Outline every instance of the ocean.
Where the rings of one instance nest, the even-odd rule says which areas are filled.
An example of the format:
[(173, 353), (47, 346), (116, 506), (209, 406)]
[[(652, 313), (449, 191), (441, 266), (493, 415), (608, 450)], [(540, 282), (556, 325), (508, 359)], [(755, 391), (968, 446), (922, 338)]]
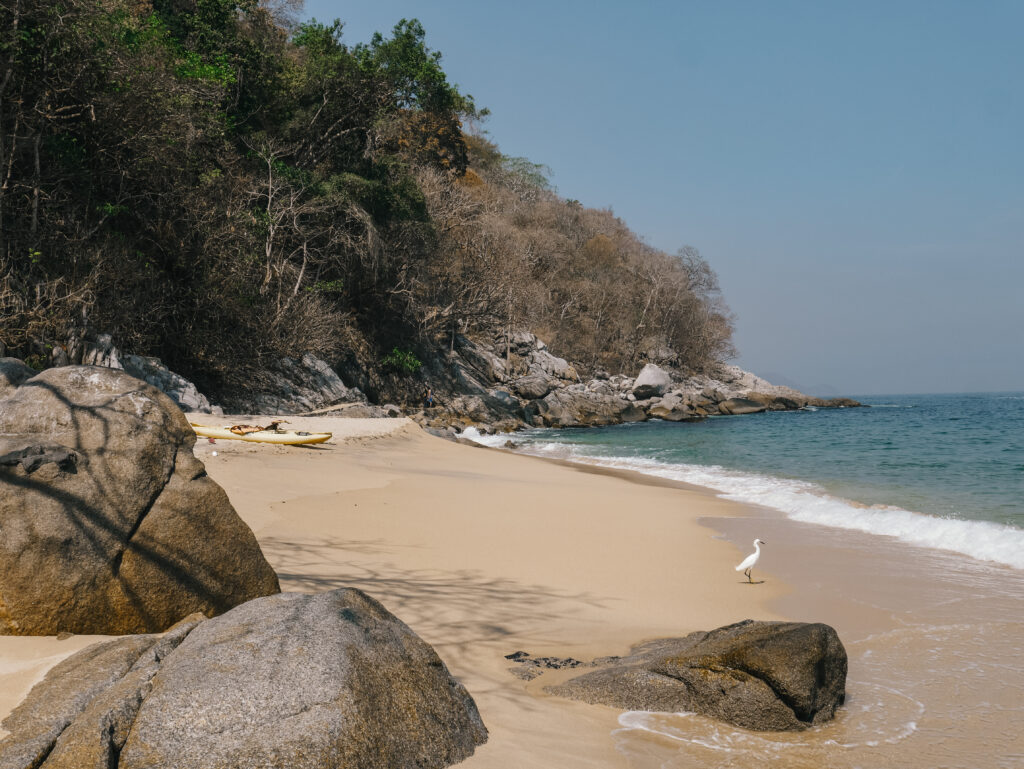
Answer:
[[(511, 437), (522, 452), (626, 469), (712, 488), (727, 498), (771, 508), (795, 520), (895, 537), (913, 545), (958, 552), (979, 560), (1024, 569), (1024, 392), (857, 397), (867, 408), (806, 410), (711, 418), (699, 423), (646, 422), (600, 428), (526, 431)], [(481, 436), (478, 441), (502, 446), (509, 437)]]
[[(839, 633), (850, 659), (845, 702), (833, 722), (799, 733), (754, 733), (691, 713), (622, 712), (611, 736), (616, 749), (635, 769), (737, 769), (754, 766), (776, 769), (868, 769), (956, 767), (975, 769), (1024, 768), (1024, 657), (1024, 392), (859, 397), (869, 408), (825, 409), (711, 418), (699, 423), (652, 422), (576, 430), (531, 430), (511, 436), (468, 436), (493, 447), (513, 441), (518, 452), (630, 470), (710, 488), (721, 496), (750, 505), (746, 515), (701, 519), (716, 536), (736, 544), (738, 563), (755, 536), (767, 541), (756, 578), (783, 581), (790, 588), (772, 608), (793, 620), (830, 623)], [(758, 589), (731, 572), (706, 576), (709, 582), (735, 581), (737, 589)]]

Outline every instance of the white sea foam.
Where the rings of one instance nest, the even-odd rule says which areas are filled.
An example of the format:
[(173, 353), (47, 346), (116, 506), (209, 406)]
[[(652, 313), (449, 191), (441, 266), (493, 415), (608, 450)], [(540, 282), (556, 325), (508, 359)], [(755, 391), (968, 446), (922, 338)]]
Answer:
[(466, 427), (460, 435), (461, 437), (483, 445), (496, 446), (502, 445), (500, 443), (490, 440), (499, 437), (492, 435), (485, 435), (479, 432), (478, 428), (472, 427)]
[(839, 711), (834, 721), (813, 728), (810, 732), (792, 733), (753, 732), (690, 713), (662, 713), (647, 711), (626, 711), (618, 717), (619, 729), (613, 731), (613, 737), (623, 737), (631, 732), (655, 734), (682, 744), (685, 752), (696, 759), (715, 753), (739, 754), (745, 757), (750, 766), (766, 761), (774, 767), (778, 759), (787, 756), (826, 759), (835, 755), (834, 749), (852, 749), (899, 743), (914, 733), (926, 708), (920, 701), (894, 688), (877, 684), (857, 681), (851, 683), (852, 702)]
[(984, 561), (989, 561), (1024, 570), (1024, 530), (987, 521), (972, 521), (932, 516), (889, 506), (866, 506), (828, 494), (820, 487), (811, 483), (731, 470), (716, 466), (663, 463), (653, 459), (593, 456), (570, 444), (552, 442), (524, 444), (523, 451), (543, 456), (558, 456), (597, 465), (631, 470), (714, 489), (724, 498), (779, 510), (794, 520), (894, 537), (913, 545), (956, 552)]

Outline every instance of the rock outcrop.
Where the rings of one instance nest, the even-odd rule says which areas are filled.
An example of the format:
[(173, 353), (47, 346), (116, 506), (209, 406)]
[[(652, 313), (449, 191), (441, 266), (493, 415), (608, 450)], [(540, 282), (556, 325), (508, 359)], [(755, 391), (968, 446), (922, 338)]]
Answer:
[(545, 426), (554, 427), (573, 427), (618, 424), (625, 422), (642, 421), (647, 418), (643, 410), (630, 401), (618, 397), (591, 392), (581, 387), (575, 388), (570, 387), (553, 391), (542, 400), (534, 402), (537, 414)]
[(196, 436), (181, 412), (160, 390), (113, 368), (70, 366), (48, 370), (28, 380), (0, 403), (0, 622), (0, 634), (51, 635), (61, 632), (108, 634), (160, 632), (194, 611), (213, 616), (255, 597), (279, 592), (278, 582), (253, 535), (192, 451)]
[[(553, 354), (545, 343), (529, 332), (522, 330), (490, 339), (454, 335), (451, 348), (428, 357), (419, 375), (422, 388), (414, 380), (390, 381), (366, 362), (373, 358), (368, 350), (343, 356), (336, 362), (348, 382), (358, 382), (371, 393), (397, 392), (415, 417), (425, 428), (444, 431), (471, 426), (487, 430), (508, 430), (536, 426), (565, 427), (606, 425), (639, 420), (694, 421), (710, 416), (747, 414), (768, 411), (860, 406), (855, 400), (838, 398), (828, 400), (810, 397), (788, 387), (779, 387), (735, 366), (721, 365), (710, 374), (687, 374), (676, 367), (677, 357), (668, 350), (654, 347), (645, 353), (649, 361), (634, 377), (597, 371), (588, 382), (579, 377), (581, 368)], [(225, 395), (220, 406), (212, 406), (193, 384), (166, 368), (157, 358), (120, 354), (106, 334), (84, 350), (86, 362), (125, 370), (164, 391), (184, 410), (281, 415), (329, 412), (338, 417), (379, 417), (391, 415), (393, 409), (372, 404), (361, 389), (345, 385), (335, 368), (309, 353), (300, 359), (281, 358), (263, 371), (245, 394)], [(417, 413), (418, 395), (427, 385), (435, 391), (436, 407)]]
[[(370, 404), (360, 389), (347, 387), (334, 369), (327, 362), (307, 353), (300, 359), (281, 357), (265, 371), (255, 392), (226, 400), (224, 405), (236, 414), (288, 415), (312, 412), (341, 404), (350, 404), (353, 411), (339, 410), (338, 416), (378, 417), (387, 416), (386, 409)], [(122, 353), (115, 345), (110, 335), (102, 334), (85, 347), (81, 363), (121, 370), (152, 385), (166, 394), (185, 412), (223, 414), (223, 406), (213, 406), (194, 384), (171, 370), (157, 358)]]
[(749, 398), (729, 398), (718, 403), (717, 407), (720, 413), (724, 415), (739, 415), (757, 413), (764, 411), (768, 408), (767, 404), (760, 401)]
[[(359, 389), (347, 387), (335, 371), (324, 361), (310, 354), (305, 354), (301, 359), (281, 358), (264, 374), (265, 383), (258, 392), (236, 401), (229, 400), (226, 405), (232, 408), (233, 413), (243, 413), (281, 415), (302, 414), (345, 403), (368, 407), (366, 396)], [(376, 416), (384, 414), (366, 414)]]
[(697, 632), (683, 638), (654, 641), (634, 648), (629, 656), (613, 660), (607, 666), (548, 689), (552, 694), (623, 709), (674, 712), (688, 711), (710, 716), (748, 729), (764, 731), (800, 730), (830, 720), (844, 700), (848, 656), (834, 629), (823, 624), (745, 621), (708, 632)]
[(191, 618), (162, 638), (135, 635), (87, 648), (56, 666), (2, 725), (12, 733), (0, 743), (0, 766), (4, 769), (77, 769), (81, 767), (208, 769), (275, 767), (294, 769), (367, 769), (385, 766), (439, 768), (464, 760), (488, 737), (473, 700), (428, 645), (378, 603), (358, 590), (343, 589), (315, 595), (285, 594), (256, 599), (214, 619)]
[[(444, 400), (445, 407), (412, 416), (427, 428), (439, 430), (472, 426), (485, 430), (514, 428), (518, 426), (575, 427), (607, 425), (650, 419), (678, 422), (699, 420), (709, 416), (749, 414), (765, 411), (792, 410), (810, 407), (848, 407), (861, 405), (849, 399), (814, 399), (788, 387), (778, 387), (735, 366), (722, 365), (713, 374), (687, 375), (648, 362), (635, 378), (598, 371), (590, 381), (581, 380), (574, 365), (552, 354), (541, 340), (528, 332), (522, 331), (490, 341), (457, 336), (445, 363), (451, 392)], [(655, 349), (656, 359), (671, 366), (672, 356)]]
[(114, 345), (110, 335), (101, 334), (94, 343), (85, 349), (82, 361), (83, 365), (93, 365), (123, 370), (127, 373), (152, 385), (167, 395), (185, 412), (213, 413), (218, 411), (193, 383), (172, 371), (157, 358), (121, 353)]

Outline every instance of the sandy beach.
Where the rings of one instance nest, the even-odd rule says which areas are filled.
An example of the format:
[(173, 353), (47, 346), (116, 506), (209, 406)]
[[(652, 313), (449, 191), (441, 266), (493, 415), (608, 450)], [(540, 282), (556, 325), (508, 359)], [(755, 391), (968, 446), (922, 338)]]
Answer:
[[(872, 537), (790, 522), (762, 510), (720, 499), (708, 490), (621, 473), (610, 473), (436, 439), (408, 420), (369, 420), (311, 417), (290, 419), (296, 429), (333, 431), (335, 439), (318, 447), (297, 448), (201, 439), (194, 450), (256, 535), (284, 590), (312, 592), (351, 585), (369, 592), (431, 644), (475, 698), (491, 736), (464, 767), (554, 767), (747, 766), (753, 759), (767, 766), (947, 766), (1004, 767), (1024, 765), (1024, 747), (1015, 725), (1022, 714), (1024, 666), (1019, 659), (1024, 581), (1014, 570), (984, 568), (965, 558), (938, 555)], [(694, 717), (630, 714), (555, 698), (543, 692), (558, 671), (527, 682), (512, 674), (506, 655), (517, 651), (582, 659), (621, 653), (642, 640), (708, 629), (747, 618), (825, 621), (836, 626), (851, 658), (848, 706), (833, 725), (796, 735), (755, 735)], [(96, 638), (0, 638), (0, 717), (6, 716), (49, 667)], [(733, 570), (756, 535), (769, 542), (754, 586)]]

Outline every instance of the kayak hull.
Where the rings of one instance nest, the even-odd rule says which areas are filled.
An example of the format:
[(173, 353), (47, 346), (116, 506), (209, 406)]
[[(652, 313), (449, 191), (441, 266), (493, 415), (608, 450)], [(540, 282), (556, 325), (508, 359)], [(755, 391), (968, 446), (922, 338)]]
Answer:
[(231, 432), (228, 428), (207, 426), (193, 423), (191, 425), (197, 435), (208, 438), (228, 440), (236, 440), (284, 445), (296, 445), (317, 444), (325, 442), (332, 437), (332, 433), (314, 433), (300, 434), (294, 431), (259, 431), (241, 435)]

